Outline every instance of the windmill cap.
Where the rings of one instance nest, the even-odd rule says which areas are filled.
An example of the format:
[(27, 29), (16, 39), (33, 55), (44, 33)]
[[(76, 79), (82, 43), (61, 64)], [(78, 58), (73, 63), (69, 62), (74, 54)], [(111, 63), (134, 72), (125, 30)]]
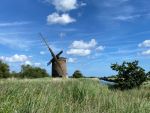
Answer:
[(65, 60), (68, 58), (63, 57), (58, 58), (62, 60), (64, 59)]

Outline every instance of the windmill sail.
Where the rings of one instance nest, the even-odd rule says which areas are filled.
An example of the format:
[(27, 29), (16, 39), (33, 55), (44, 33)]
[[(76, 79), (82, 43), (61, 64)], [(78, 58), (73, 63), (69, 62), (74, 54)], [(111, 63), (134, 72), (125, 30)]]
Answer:
[[(59, 59), (60, 55), (64, 52), (62, 51), (60, 51), (56, 56), (57, 59)], [(47, 66), (51, 64), (54, 59), (54, 58), (50, 60), (47, 64)]]
[(44, 42), (48, 48), (52, 56), (56, 61), (57, 59), (54, 53), (50, 47), (49, 46), (42, 34), (40, 32), (40, 35)]

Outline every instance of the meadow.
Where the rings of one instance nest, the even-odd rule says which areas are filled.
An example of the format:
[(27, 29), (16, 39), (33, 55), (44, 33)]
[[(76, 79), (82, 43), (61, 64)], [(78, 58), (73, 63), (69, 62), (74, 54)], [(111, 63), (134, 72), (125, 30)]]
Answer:
[(84, 79), (61, 79), (43, 78), (41, 79), (24, 79), (20, 80), (14, 79), (1, 79), (0, 82), (0, 113), (150, 113), (150, 86), (147, 82), (139, 89), (135, 89), (122, 91), (114, 89), (110, 89), (109, 87), (105, 85), (101, 85), (98, 80)]

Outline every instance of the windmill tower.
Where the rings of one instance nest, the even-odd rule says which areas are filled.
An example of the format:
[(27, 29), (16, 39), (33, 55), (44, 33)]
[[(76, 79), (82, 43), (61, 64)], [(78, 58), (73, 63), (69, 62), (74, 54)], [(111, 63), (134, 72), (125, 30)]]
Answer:
[(48, 44), (45, 39), (42, 35), (41, 33), (40, 35), (43, 41), (46, 45), (52, 57), (52, 59), (47, 63), (48, 67), (52, 62), (52, 77), (62, 77), (66, 78), (67, 76), (67, 71), (66, 62), (66, 58), (62, 57), (59, 56), (64, 52), (62, 51), (60, 51), (56, 56), (53, 51)]

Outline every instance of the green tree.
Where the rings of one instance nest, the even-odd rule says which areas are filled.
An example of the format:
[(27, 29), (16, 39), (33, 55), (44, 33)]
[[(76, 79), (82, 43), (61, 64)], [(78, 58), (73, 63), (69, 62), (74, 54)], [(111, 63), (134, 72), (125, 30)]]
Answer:
[(83, 78), (83, 77), (82, 73), (78, 70), (76, 70), (73, 74), (73, 78)]
[(146, 75), (148, 80), (150, 80), (150, 70)]
[(40, 67), (33, 67), (29, 65), (22, 65), (21, 68), (20, 77), (23, 78), (37, 78), (48, 77), (49, 76), (45, 69), (41, 69)]
[(9, 76), (9, 66), (5, 63), (0, 60), (0, 78), (8, 78)]
[(124, 89), (130, 89), (135, 87), (139, 87), (146, 79), (146, 77), (145, 70), (139, 66), (138, 65), (138, 61), (133, 61), (135, 62), (123, 62), (123, 64), (121, 65), (117, 64), (113, 64), (112, 63), (111, 68), (119, 73), (117, 75), (118, 86), (119, 88)]
[(150, 77), (150, 70), (147, 74), (148, 77)]

